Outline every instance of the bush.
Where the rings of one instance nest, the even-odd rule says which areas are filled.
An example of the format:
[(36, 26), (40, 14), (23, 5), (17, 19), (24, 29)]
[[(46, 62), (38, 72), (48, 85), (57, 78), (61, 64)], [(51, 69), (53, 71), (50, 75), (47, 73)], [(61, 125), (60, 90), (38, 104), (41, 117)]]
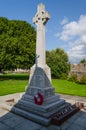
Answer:
[(62, 73), (61, 75), (61, 79), (67, 79), (67, 74), (66, 73)]
[(29, 78), (29, 74), (28, 73), (24, 74), (23, 73), (19, 74), (6, 74), (0, 75), (0, 80), (10, 80), (8, 79), (17, 80), (28, 80)]
[(86, 84), (86, 75), (83, 75), (79, 83), (84, 84)]
[(77, 75), (76, 74), (72, 74), (68, 79), (68, 80), (73, 82), (77, 82)]

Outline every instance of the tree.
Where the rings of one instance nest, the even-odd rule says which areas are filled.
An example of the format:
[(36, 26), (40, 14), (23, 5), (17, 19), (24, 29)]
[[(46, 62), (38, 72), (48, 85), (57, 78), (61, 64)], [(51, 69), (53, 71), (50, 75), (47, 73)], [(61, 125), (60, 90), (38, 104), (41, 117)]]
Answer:
[(69, 71), (70, 66), (69, 63), (67, 54), (64, 52), (64, 50), (58, 48), (56, 49), (51, 51), (47, 51), (46, 54), (47, 58), (46, 59), (47, 63), (50, 67), (51, 69), (51, 73), (53, 78), (66, 78), (67, 75)]
[(0, 71), (3, 70), (13, 70), (17, 68), (22, 68), (24, 69), (29, 68), (34, 64), (35, 56), (36, 36), (36, 32), (34, 28), (28, 23), (25, 21), (13, 20), (9, 20), (6, 18), (0, 17)]
[(79, 62), (82, 63), (86, 63), (86, 59), (83, 59)]

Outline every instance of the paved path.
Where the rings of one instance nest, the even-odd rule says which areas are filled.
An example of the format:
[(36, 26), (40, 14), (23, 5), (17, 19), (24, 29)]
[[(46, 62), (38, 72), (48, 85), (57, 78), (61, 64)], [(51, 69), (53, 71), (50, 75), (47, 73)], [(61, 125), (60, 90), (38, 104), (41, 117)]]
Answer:
[[(17, 93), (19, 94), (14, 94), (5, 96), (1, 96), (0, 99), (0, 130), (86, 130), (86, 110), (83, 109), (69, 119), (59, 127), (60, 126), (53, 125), (51, 124), (50, 126), (46, 127), (31, 121), (19, 116), (7, 111), (6, 110), (2, 108), (2, 104), (7, 102), (4, 101), (11, 99), (16, 98), (17, 101), (20, 97), (21, 99), (22, 93), (21, 94)], [(65, 99), (67, 101), (71, 103), (73, 103), (77, 101), (79, 101), (85, 103), (86, 106), (86, 98), (82, 97), (84, 98), (75, 96), (64, 95), (61, 95), (61, 97)]]

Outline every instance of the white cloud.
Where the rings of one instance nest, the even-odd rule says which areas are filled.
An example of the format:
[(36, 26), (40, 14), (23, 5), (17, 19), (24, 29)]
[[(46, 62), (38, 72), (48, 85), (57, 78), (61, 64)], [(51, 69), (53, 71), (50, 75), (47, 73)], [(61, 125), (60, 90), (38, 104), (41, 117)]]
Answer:
[(84, 35), (81, 37), (81, 41), (85, 43), (86, 45), (86, 35)]
[(66, 41), (72, 39), (74, 35), (75, 36), (80, 36), (80, 37), (84, 35), (86, 35), (86, 15), (81, 15), (78, 21), (73, 21), (64, 25), (63, 27), (63, 31), (61, 32), (60, 37), (61, 39)]
[(61, 25), (67, 24), (68, 22), (68, 18), (67, 17), (63, 17), (65, 18), (61, 21)]
[(59, 38), (64, 41), (68, 42), (68, 48), (69, 48), (68, 52), (69, 58), (72, 63), (76, 62), (80, 62), (79, 61), (84, 58), (86, 59), (86, 15), (81, 15), (78, 21), (73, 21), (68, 23), (64, 25), (63, 25), (62, 29), (64, 30), (60, 33), (59, 34)]
[(78, 63), (80, 60), (85, 59), (86, 59), (86, 41), (84, 42), (82, 42), (82, 39), (79, 39), (75, 41), (74, 42), (69, 44), (69, 48), (68, 52), (69, 58), (72, 63), (75, 63), (73, 62)]

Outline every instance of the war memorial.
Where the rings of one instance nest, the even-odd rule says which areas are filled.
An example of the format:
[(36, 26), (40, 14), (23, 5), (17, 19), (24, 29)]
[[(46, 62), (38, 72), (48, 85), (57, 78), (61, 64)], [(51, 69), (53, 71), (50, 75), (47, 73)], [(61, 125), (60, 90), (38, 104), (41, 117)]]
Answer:
[[(19, 129), (25, 130), (25, 126), (27, 130), (28, 129), (30, 128), (36, 130), (36, 126), (38, 130), (39, 129), (47, 129), (50, 125), (51, 129), (60, 129), (61, 124), (63, 123), (73, 115), (75, 114), (75, 117), (70, 121), (66, 123), (69, 125), (64, 124), (62, 128), (66, 128), (69, 130), (70, 128), (68, 127), (72, 127), (71, 129), (79, 128), (79, 126), (77, 126), (77, 121), (79, 116), (80, 118), (80, 121), (79, 119), (78, 124), (80, 124), (80, 129), (84, 130), (85, 125), (82, 127), (83, 122), (81, 121), (84, 121), (86, 117), (86, 115), (83, 113), (82, 117), (80, 117), (81, 114), (80, 113), (76, 115), (77, 112), (81, 109), (83, 108), (83, 104), (78, 102), (76, 104), (72, 104), (68, 102), (63, 98), (60, 97), (60, 95), (55, 93), (55, 90), (53, 86), (52, 85), (51, 76), (51, 72), (49, 67), (46, 63), (46, 49), (45, 26), (49, 19), (50, 19), (50, 15), (45, 9), (45, 8), (44, 4), (39, 4), (37, 10), (37, 12), (33, 19), (33, 23), (35, 24), (37, 28), (36, 43), (36, 53), (35, 64), (31, 67), (30, 71), (30, 75), (29, 84), (26, 89), (25, 93), (17, 101), (14, 99), (7, 100), (5, 101), (9, 103), (6, 105), (1, 105), (2, 108), (9, 111), (9, 113), (1, 118), (0, 121), (1, 126), (1, 130), (5, 130), (9, 125), (9, 129), (10, 127), (9, 123), (10, 124), (14, 126), (12, 128), (16, 130)], [(16, 124), (23, 120), (25, 121), (19, 124), (21, 125), (16, 126)], [(74, 119), (76, 119), (76, 124), (74, 124)], [(8, 123), (7, 125), (6, 127), (4, 123)], [(58, 127), (53, 125), (52, 124), (58, 125)], [(10, 107), (10, 103), (11, 101), (11, 105)], [(24, 117), (24, 120), (23, 118), (21, 117)], [(23, 125), (26, 124), (26, 126)], [(34, 124), (34, 127), (31, 127), (33, 126)], [(15, 125), (15, 128), (13, 128), (14, 127)], [(47, 126), (48, 126), (48, 127), (44, 127)], [(12, 103), (13, 101), (13, 105)], [(27, 122), (26, 120), (27, 118)], [(14, 119), (14, 123), (13, 121)], [(31, 122), (31, 126), (30, 125)]]
[[(57, 120), (60, 119), (64, 121), (65, 119), (71, 115), (70, 113), (74, 111), (78, 111), (75, 106), (72, 106), (63, 99), (60, 98), (60, 95), (56, 94), (55, 93), (54, 87), (52, 86), (51, 79), (51, 74), (50, 69), (46, 63), (46, 57), (45, 50), (46, 46), (45, 39), (45, 26), (47, 22), (50, 18), (50, 14), (45, 10), (45, 6), (43, 4), (39, 4), (38, 7), (37, 12), (33, 19), (33, 23), (37, 26), (36, 47), (36, 53), (35, 64), (31, 67), (30, 74), (29, 85), (28, 85), (25, 93), (19, 101), (13, 107), (11, 111), (17, 114), (25, 117), (33, 121), (46, 126), (50, 124), (52, 122), (50, 121), (55, 122), (56, 120), (56, 115), (55, 115), (56, 113), (58, 118)], [(62, 122), (60, 122), (56, 124), (60, 124)], [(59, 114), (59, 118), (58, 116)], [(65, 116), (66, 114), (66, 118)]]

